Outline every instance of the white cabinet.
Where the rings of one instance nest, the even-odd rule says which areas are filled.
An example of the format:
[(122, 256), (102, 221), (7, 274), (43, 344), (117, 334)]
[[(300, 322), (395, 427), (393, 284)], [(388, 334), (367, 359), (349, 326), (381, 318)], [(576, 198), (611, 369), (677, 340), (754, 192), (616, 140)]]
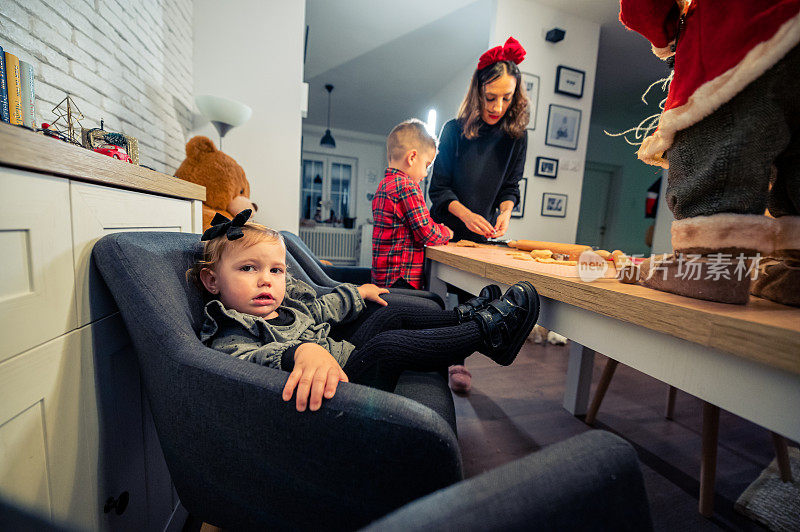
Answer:
[(0, 212), (0, 306), (0, 361), (76, 328), (76, 316), (73, 285), (74, 279), (70, 217), (69, 180), (39, 175), (14, 169), (0, 167), (0, 195), (4, 200), (4, 207)]
[(96, 278), (97, 272), (89, 268), (91, 251), (94, 243), (104, 235), (122, 231), (168, 231), (193, 232), (192, 213), (190, 206), (185, 200), (149, 195), (143, 193), (72, 181), (70, 187), (70, 197), (72, 208), (72, 228), (74, 252), (76, 297), (79, 326), (85, 325), (110, 313), (116, 307), (103, 289), (100, 297), (94, 297), (89, 285), (101, 291)]
[[(121, 319), (109, 295), (89, 263), (92, 246), (105, 233), (128, 230), (201, 231), (201, 202), (115, 188), (0, 166), (0, 196), (8, 200), (0, 217), (0, 424), (0, 495), (60, 522), (82, 530), (163, 530), (177, 504), (159, 446), (154, 445), (152, 422), (140, 385), (136, 358)], [(116, 508), (104, 512), (109, 497), (118, 502), (122, 494), (128, 501), (126, 510), (118, 514)]]

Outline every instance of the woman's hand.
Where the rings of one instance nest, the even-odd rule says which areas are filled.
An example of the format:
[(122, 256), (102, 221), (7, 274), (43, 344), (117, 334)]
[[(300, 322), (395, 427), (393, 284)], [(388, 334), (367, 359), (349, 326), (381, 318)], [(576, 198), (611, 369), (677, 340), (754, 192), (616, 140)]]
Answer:
[(508, 209), (499, 213), (494, 228), (494, 232), (493, 237), (498, 238), (504, 235), (507, 231), (512, 210)]
[(365, 301), (370, 300), (384, 306), (389, 304), (379, 296), (382, 294), (389, 293), (389, 290), (385, 288), (381, 288), (374, 284), (368, 283), (369, 284), (364, 284), (358, 287), (358, 292)]
[(282, 394), (283, 401), (289, 401), (296, 387), (296, 409), (301, 412), (305, 411), (307, 404), (312, 412), (318, 410), (321, 406), (323, 396), (327, 399), (332, 398), (335, 394), (339, 381), (349, 382), (349, 379), (332, 355), (322, 346), (312, 343), (304, 343), (297, 348), (294, 355), (295, 361), (293, 370), (290, 374)]
[(487, 238), (490, 238), (494, 236), (495, 228), (482, 216), (471, 211), (465, 214), (461, 219), (469, 230), (475, 233), (482, 235)]

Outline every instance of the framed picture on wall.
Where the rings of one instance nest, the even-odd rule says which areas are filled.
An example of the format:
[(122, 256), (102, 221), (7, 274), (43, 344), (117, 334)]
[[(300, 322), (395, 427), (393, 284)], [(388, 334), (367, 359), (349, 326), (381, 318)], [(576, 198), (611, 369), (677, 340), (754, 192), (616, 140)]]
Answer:
[(557, 69), (555, 92), (561, 94), (577, 98), (581, 98), (583, 94), (584, 81), (585, 77), (585, 72), (580, 70), (561, 65)]
[(536, 176), (555, 179), (557, 176), (559, 160), (545, 157), (536, 157), (535, 174)]
[(581, 118), (581, 110), (554, 104), (550, 104), (549, 109), (545, 139), (545, 144), (548, 145), (573, 150), (577, 149)]
[(550, 193), (543, 193), (542, 199), (541, 216), (558, 217), (566, 217), (567, 200), (568, 198), (566, 194)]
[(539, 87), (539, 77), (535, 75), (523, 72), (522, 73), (522, 79), (529, 102), (529, 109), (530, 115), (527, 129), (535, 130), (538, 103)]
[(524, 215), (524, 209), (526, 196), (527, 182), (527, 178), (521, 178), (519, 182), (520, 197), (519, 201), (512, 211), (511, 216), (513, 218), (522, 218)]

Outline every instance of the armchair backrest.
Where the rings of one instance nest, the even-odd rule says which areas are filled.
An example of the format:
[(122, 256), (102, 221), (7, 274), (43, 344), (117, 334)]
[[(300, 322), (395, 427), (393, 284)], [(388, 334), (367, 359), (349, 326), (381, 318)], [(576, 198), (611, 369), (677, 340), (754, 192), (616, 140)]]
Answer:
[(335, 286), (339, 283), (329, 277), (327, 273), (323, 270), (318, 258), (314, 254), (304, 241), (297, 235), (288, 231), (281, 231), (287, 248), (287, 253), (292, 255), (300, 266), (315, 283), (322, 286), (331, 287)]

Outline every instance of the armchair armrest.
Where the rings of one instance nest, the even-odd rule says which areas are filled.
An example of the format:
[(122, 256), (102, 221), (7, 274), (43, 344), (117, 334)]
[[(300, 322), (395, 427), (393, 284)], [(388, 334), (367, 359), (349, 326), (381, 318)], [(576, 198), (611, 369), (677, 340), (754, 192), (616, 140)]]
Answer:
[(493, 530), (535, 530), (539, 531), (594, 530), (652, 531), (652, 524), (642, 476), (635, 451), (629, 444), (617, 436), (601, 431), (591, 431), (553, 445), (525, 457), (422, 498), (369, 525), (365, 530), (398, 531), (458, 530), (462, 532)]
[(356, 529), (406, 503), (462, 479), (460, 453), (454, 432), (438, 414), (414, 401), (357, 384), (341, 383), (335, 396), (316, 412), (296, 412), (294, 401), (284, 402), (280, 396), (288, 374), (282, 371), (246, 363), (203, 347), (201, 352), (189, 354), (194, 364), (179, 368), (183, 383), (162, 380), (164, 389), (148, 389), (160, 440), (177, 490), (185, 507), (200, 519), (226, 529), (313, 529), (334, 523), (346, 529)]

